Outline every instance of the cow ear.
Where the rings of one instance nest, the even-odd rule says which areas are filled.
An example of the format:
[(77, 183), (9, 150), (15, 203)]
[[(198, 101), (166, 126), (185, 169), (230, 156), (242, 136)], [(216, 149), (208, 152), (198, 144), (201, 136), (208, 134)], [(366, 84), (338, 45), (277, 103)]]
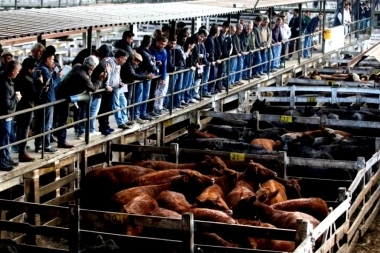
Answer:
[(275, 189), (277, 190), (273, 192), (270, 192), (269, 196), (271, 200), (272, 199), (275, 198), (278, 194), (279, 193), (279, 189)]

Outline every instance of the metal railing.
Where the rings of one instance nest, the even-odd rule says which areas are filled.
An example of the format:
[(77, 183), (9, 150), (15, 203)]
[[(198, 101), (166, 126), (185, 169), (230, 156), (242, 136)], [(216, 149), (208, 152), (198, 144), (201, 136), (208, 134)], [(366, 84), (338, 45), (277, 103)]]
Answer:
[[(199, 89), (200, 100), (202, 100), (203, 96), (202, 92), (203, 86), (219, 81), (228, 83), (230, 74), (230, 60), (238, 57), (235, 55), (221, 60), (226, 66), (226, 75), (203, 83), (202, 78), (200, 83), (178, 91), (174, 91), (174, 85), (171, 85), (171, 90), (167, 91), (166, 95), (158, 97), (151, 98), (147, 100), (136, 103), (135, 102), (125, 107), (114, 110), (91, 117), (90, 116), (90, 103), (87, 104), (87, 117), (67, 124), (63, 126), (52, 129), (48, 131), (45, 131), (43, 126), (41, 133), (25, 139), (17, 141), (1, 147), (0, 150), (28, 141), (38, 138), (43, 137), (42, 140), (41, 158), (44, 158), (44, 151), (45, 137), (47, 134), (51, 134), (59, 130), (71, 127), (84, 122), (86, 123), (85, 134), (85, 143), (89, 144), (90, 129), (89, 122), (103, 116), (112, 115), (116, 112), (123, 110), (133, 110), (129, 115), (133, 116), (135, 107), (139, 105), (152, 102), (160, 98), (169, 98), (170, 104), (168, 105), (169, 115), (172, 115), (174, 111), (173, 102), (173, 96), (185, 92), (189, 92), (195, 89)], [(251, 77), (254, 69), (260, 66), (266, 65), (266, 74), (268, 78), (271, 75), (270, 66), (274, 59), (271, 56), (271, 50), (266, 50), (267, 57), (268, 61), (262, 61), (261, 63), (244, 68), (244, 64), (242, 69), (234, 72), (234, 74), (248, 72), (248, 76), (249, 78), (247, 86), (253, 86), (251, 85), (257, 81), (253, 81)], [(51, 106), (55, 106), (62, 103), (66, 103), (67, 99), (61, 99), (56, 101), (36, 106), (33, 108), (17, 111), (8, 115), (0, 116), (0, 120), (5, 120), (5, 119), (33, 111), (39, 110), (43, 110), (44, 120), (45, 118), (45, 112), (47, 107)], [(192, 70), (189, 69), (184, 69), (171, 73), (167, 73), (170, 77), (176, 74), (183, 74)], [(298, 64), (301, 64), (301, 55), (304, 49), (301, 45), (299, 50), (296, 50), (292, 53), (298, 53)], [(136, 81), (130, 84), (133, 85), (132, 101), (136, 100), (134, 97), (135, 95), (136, 85), (143, 81)], [(250, 57), (257, 53), (263, 54), (260, 49), (256, 49), (249, 52), (245, 57)], [(288, 41), (297, 40), (297, 42), (301, 42), (307, 35), (303, 35), (291, 39)], [(104, 89), (100, 89), (93, 93), (94, 94), (104, 92), (106, 91)], [(226, 92), (228, 95), (231, 89), (228, 84), (226, 87)], [(316, 32), (313, 35), (323, 34), (323, 30)], [(285, 59), (283, 67), (285, 70), (287, 63)], [(283, 55), (282, 57), (287, 57), (287, 55)], [(155, 79), (160, 78), (157, 75)], [(313, 46), (315, 45), (311, 45), (310, 50)], [(311, 49), (311, 54), (314, 52)], [(45, 122), (41, 124), (44, 126)], [(353, 33), (357, 31), (352, 31)]]

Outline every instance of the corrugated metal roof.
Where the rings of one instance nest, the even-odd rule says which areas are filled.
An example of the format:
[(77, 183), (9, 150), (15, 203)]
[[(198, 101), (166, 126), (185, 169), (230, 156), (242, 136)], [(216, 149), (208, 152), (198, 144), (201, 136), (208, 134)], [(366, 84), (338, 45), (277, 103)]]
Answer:
[(113, 4), (82, 7), (59, 8), (45, 9), (13, 10), (12, 11), (2, 12), (2, 19), (0, 23), (0, 41), (13, 38), (37, 35), (47, 33), (52, 33), (63, 32), (78, 29), (86, 29), (91, 26), (95, 29), (105, 27), (160, 21), (180, 20), (192, 18), (213, 16), (239, 12), (243, 10), (242, 8), (210, 6), (191, 4), (184, 2), (179, 2), (175, 3), (147, 4)]
[[(0, 24), (0, 42), (25, 39), (34, 37), (43, 34), (58, 33), (63, 35), (67, 35), (81, 29), (86, 29), (91, 26), (95, 29), (133, 24), (188, 19), (192, 18), (205, 17), (234, 13), (254, 8), (256, 1), (254, 0), (232, 1), (222, 0), (207, 0), (203, 1), (197, 1), (166, 3), (152, 4), (101, 4), (93, 6), (62, 8), (51, 8), (20, 10), (15, 10), (0, 12), (3, 14)], [(259, 0), (257, 8), (273, 6), (284, 5), (283, 0)], [(305, 0), (287, 0), (286, 5), (305, 2)], [(242, 8), (233, 8), (234, 3), (242, 4)]]

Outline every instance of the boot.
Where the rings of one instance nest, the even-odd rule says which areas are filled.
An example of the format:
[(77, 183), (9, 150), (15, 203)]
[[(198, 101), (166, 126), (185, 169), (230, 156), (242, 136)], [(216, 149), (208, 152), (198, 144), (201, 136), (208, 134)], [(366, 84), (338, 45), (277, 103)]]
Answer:
[(35, 161), (35, 158), (31, 157), (26, 153), (24, 152), (25, 153), (20, 153), (19, 156), (19, 162), (31, 162)]

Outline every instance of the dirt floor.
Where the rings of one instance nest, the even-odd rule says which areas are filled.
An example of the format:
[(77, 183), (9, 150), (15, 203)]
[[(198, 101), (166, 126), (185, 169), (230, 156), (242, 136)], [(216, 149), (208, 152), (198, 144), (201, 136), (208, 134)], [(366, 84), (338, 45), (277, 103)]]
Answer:
[(374, 220), (370, 227), (365, 234), (363, 238), (359, 240), (355, 249), (353, 252), (356, 253), (380, 253), (380, 213), (378, 213), (376, 218)]

